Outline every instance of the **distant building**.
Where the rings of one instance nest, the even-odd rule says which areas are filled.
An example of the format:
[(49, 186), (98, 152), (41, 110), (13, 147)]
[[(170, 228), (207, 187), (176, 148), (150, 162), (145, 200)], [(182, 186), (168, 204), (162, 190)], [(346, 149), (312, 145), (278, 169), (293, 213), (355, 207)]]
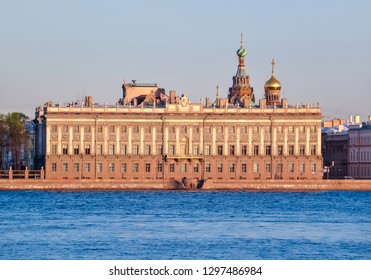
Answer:
[(255, 97), (246, 71), (245, 60), (246, 51), (242, 44), (237, 51), (238, 63), (237, 71), (227, 97), (219, 97), (219, 87), (214, 101), (206, 97), (205, 104), (194, 103), (184, 94), (178, 97), (175, 91), (170, 91), (168, 95), (155, 84), (123, 83), (123, 97), (114, 105), (101, 105), (94, 103), (92, 97), (86, 97), (84, 102), (69, 104), (64, 106), (48, 103), (36, 109), (36, 150), (35, 163), (38, 168), (44, 167), (46, 179), (156, 179), (160, 180), (189, 178), (193, 180), (208, 179), (248, 180), (255, 179), (322, 179), (321, 128), (322, 113), (319, 105), (289, 106), (287, 99), (280, 99), (281, 84), (275, 77), (273, 60), (271, 77), (264, 86), (265, 96), (255, 104)]
[[(350, 116), (349, 121), (344, 124), (341, 124), (334, 127), (322, 128), (322, 151), (324, 162), (324, 166), (330, 167), (329, 178), (336, 179), (352, 178), (357, 179), (371, 179), (371, 118), (370, 116), (367, 122), (360, 122), (359, 116)], [(325, 173), (325, 178), (328, 176)], [(335, 164), (331, 166), (333, 162)]]

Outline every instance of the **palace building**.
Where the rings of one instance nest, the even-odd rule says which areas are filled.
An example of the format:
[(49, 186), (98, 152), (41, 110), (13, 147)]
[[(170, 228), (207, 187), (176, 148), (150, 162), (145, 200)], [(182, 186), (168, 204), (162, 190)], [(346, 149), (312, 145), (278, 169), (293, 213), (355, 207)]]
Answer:
[(245, 61), (246, 51), (241, 40), (241, 45), (237, 51), (238, 63), (237, 71), (227, 97), (220, 97), (218, 88), (215, 100), (206, 99), (203, 103), (194, 103), (185, 95), (178, 96), (175, 91), (170, 91), (168, 95), (157, 84), (123, 83), (123, 95), (115, 105), (101, 105), (94, 103), (92, 97), (85, 97), (84, 101), (71, 103), (64, 106), (48, 102), (36, 109), (35, 120), (36, 130), (35, 167), (44, 168), (46, 179), (159, 179), (159, 180), (188, 178), (194, 180), (210, 179), (217, 180), (294, 179), (322, 179), (321, 128), (322, 115), (319, 105), (301, 105), (291, 106), (286, 99), (280, 99), (281, 85), (276, 76), (274, 69), (275, 62), (272, 60), (272, 74), (264, 86), (265, 96), (257, 102), (246, 71)]

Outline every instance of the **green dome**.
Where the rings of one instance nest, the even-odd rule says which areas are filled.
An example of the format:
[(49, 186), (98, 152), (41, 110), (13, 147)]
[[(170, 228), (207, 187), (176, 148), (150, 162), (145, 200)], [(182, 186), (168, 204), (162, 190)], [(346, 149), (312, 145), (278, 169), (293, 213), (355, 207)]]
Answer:
[(245, 57), (246, 55), (246, 50), (241, 46), (237, 51), (237, 55), (240, 57)]

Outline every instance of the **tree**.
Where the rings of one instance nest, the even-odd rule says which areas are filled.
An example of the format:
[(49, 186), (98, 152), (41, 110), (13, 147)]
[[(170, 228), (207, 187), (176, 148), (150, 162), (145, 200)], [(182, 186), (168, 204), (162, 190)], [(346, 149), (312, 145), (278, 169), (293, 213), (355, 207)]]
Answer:
[(4, 159), (5, 151), (7, 144), (6, 145), (7, 139), (7, 130), (6, 121), (6, 116), (2, 114), (0, 114), (0, 170), (4, 169)]
[[(1, 118), (0, 123), (0, 145), (2, 145), (2, 150), (0, 152), (4, 153), (6, 148), (8, 148), (11, 154), (12, 158), (12, 165), (13, 169), (18, 170), (22, 169), (23, 167), (22, 159), (21, 155), (27, 151), (28, 139), (28, 135), (25, 126), (25, 122), (29, 119), (25, 114), (17, 112), (12, 112), (14, 113), (9, 113), (4, 117)], [(2, 158), (4, 158), (3, 155), (2, 153)]]

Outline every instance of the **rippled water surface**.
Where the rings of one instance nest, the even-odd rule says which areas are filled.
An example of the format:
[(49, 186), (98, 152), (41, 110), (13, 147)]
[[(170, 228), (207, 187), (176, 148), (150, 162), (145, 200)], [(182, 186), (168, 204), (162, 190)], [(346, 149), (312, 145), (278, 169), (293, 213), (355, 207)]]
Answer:
[(282, 192), (151, 192), (79, 192), (1, 191), (0, 196), (0, 259), (371, 259), (371, 192)]

